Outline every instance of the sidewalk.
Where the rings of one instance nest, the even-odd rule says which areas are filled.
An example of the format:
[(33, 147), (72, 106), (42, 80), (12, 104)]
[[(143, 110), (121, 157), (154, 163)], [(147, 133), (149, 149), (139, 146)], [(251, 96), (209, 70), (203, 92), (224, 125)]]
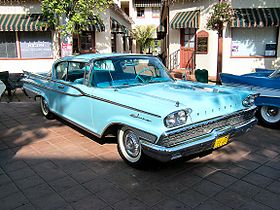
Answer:
[(257, 126), (250, 132), (235, 141), (205, 157), (178, 161), (165, 164), (159, 163), (153, 163), (144, 170), (137, 170), (128, 166), (123, 162), (118, 154), (114, 138), (100, 140), (59, 119), (47, 120), (40, 114), (39, 102), (13, 102), (9, 103), (1, 102), (0, 107), (0, 209), (121, 209), (208, 209), (279, 209), (280, 203), (280, 131)]

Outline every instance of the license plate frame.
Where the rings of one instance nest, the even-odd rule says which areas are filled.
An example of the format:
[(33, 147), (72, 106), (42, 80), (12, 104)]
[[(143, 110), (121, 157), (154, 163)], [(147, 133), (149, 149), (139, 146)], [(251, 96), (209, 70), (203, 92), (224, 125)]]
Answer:
[(225, 145), (228, 144), (229, 139), (229, 135), (224, 135), (226, 136), (222, 136), (218, 138), (217, 138), (213, 144), (213, 149), (216, 149)]

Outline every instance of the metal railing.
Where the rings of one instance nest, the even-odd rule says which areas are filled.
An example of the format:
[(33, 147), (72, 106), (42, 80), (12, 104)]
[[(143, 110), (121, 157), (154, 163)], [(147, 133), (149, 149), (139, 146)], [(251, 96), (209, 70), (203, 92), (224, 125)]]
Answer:
[(169, 71), (172, 71), (180, 66), (179, 57), (180, 49), (176, 51), (171, 54), (170, 53), (169, 60)]

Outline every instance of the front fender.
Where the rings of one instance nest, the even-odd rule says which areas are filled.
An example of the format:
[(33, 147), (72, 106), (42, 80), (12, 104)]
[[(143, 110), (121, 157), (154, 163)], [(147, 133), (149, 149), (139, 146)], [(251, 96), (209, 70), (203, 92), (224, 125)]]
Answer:
[(161, 122), (159, 119), (158, 122), (154, 121), (148, 122), (143, 120), (143, 119), (131, 117), (117, 115), (108, 119), (106, 122), (107, 125), (99, 132), (101, 132), (101, 136), (103, 136), (103, 135), (109, 127), (116, 125), (120, 125), (127, 126), (140, 130), (153, 135), (157, 137), (157, 138), (161, 136), (161, 135), (166, 129), (163, 125), (163, 123), (161, 127)]
[(165, 126), (164, 126), (162, 117), (158, 117), (144, 113), (140, 112), (121, 106), (107, 102), (102, 101), (98, 100), (94, 100), (92, 105), (93, 109), (92, 117), (93, 127), (93, 131), (101, 136), (103, 135), (107, 128), (111, 125), (116, 124), (120, 124), (125, 125), (139, 129), (154, 135), (158, 137), (166, 130)]

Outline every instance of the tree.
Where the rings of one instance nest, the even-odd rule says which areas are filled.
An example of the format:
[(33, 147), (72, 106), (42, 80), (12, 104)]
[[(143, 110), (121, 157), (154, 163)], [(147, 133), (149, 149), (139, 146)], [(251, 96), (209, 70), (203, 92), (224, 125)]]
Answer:
[(220, 83), (220, 80), (219, 75), (222, 71), (222, 63), (223, 43), (223, 30), (226, 24), (226, 23), (230, 22), (233, 16), (233, 11), (230, 4), (228, 2), (224, 1), (221, 0), (220, 2), (216, 4), (212, 7), (212, 11), (209, 18), (207, 22), (207, 28), (211, 30), (214, 30), (218, 32), (218, 53), (217, 66), (217, 70), (216, 79), (217, 83)]
[(47, 25), (50, 27), (53, 27), (54, 31), (54, 47), (57, 48), (59, 55), (59, 48), (58, 44), (59, 34), (60, 34), (64, 37), (72, 36), (73, 33), (79, 33), (84, 30), (87, 30), (88, 25), (94, 25), (100, 19), (99, 14), (104, 11), (112, 4), (112, 0), (41, 0), (41, 7), (43, 14), (46, 18)]
[(151, 25), (143, 25), (139, 26), (136, 26), (133, 30), (132, 35), (133, 33), (133, 37), (136, 41), (136, 43), (138, 43), (140, 47), (140, 53), (145, 53), (143, 52), (151, 46), (152, 46), (153, 40), (153, 36), (156, 30), (155, 26)]

